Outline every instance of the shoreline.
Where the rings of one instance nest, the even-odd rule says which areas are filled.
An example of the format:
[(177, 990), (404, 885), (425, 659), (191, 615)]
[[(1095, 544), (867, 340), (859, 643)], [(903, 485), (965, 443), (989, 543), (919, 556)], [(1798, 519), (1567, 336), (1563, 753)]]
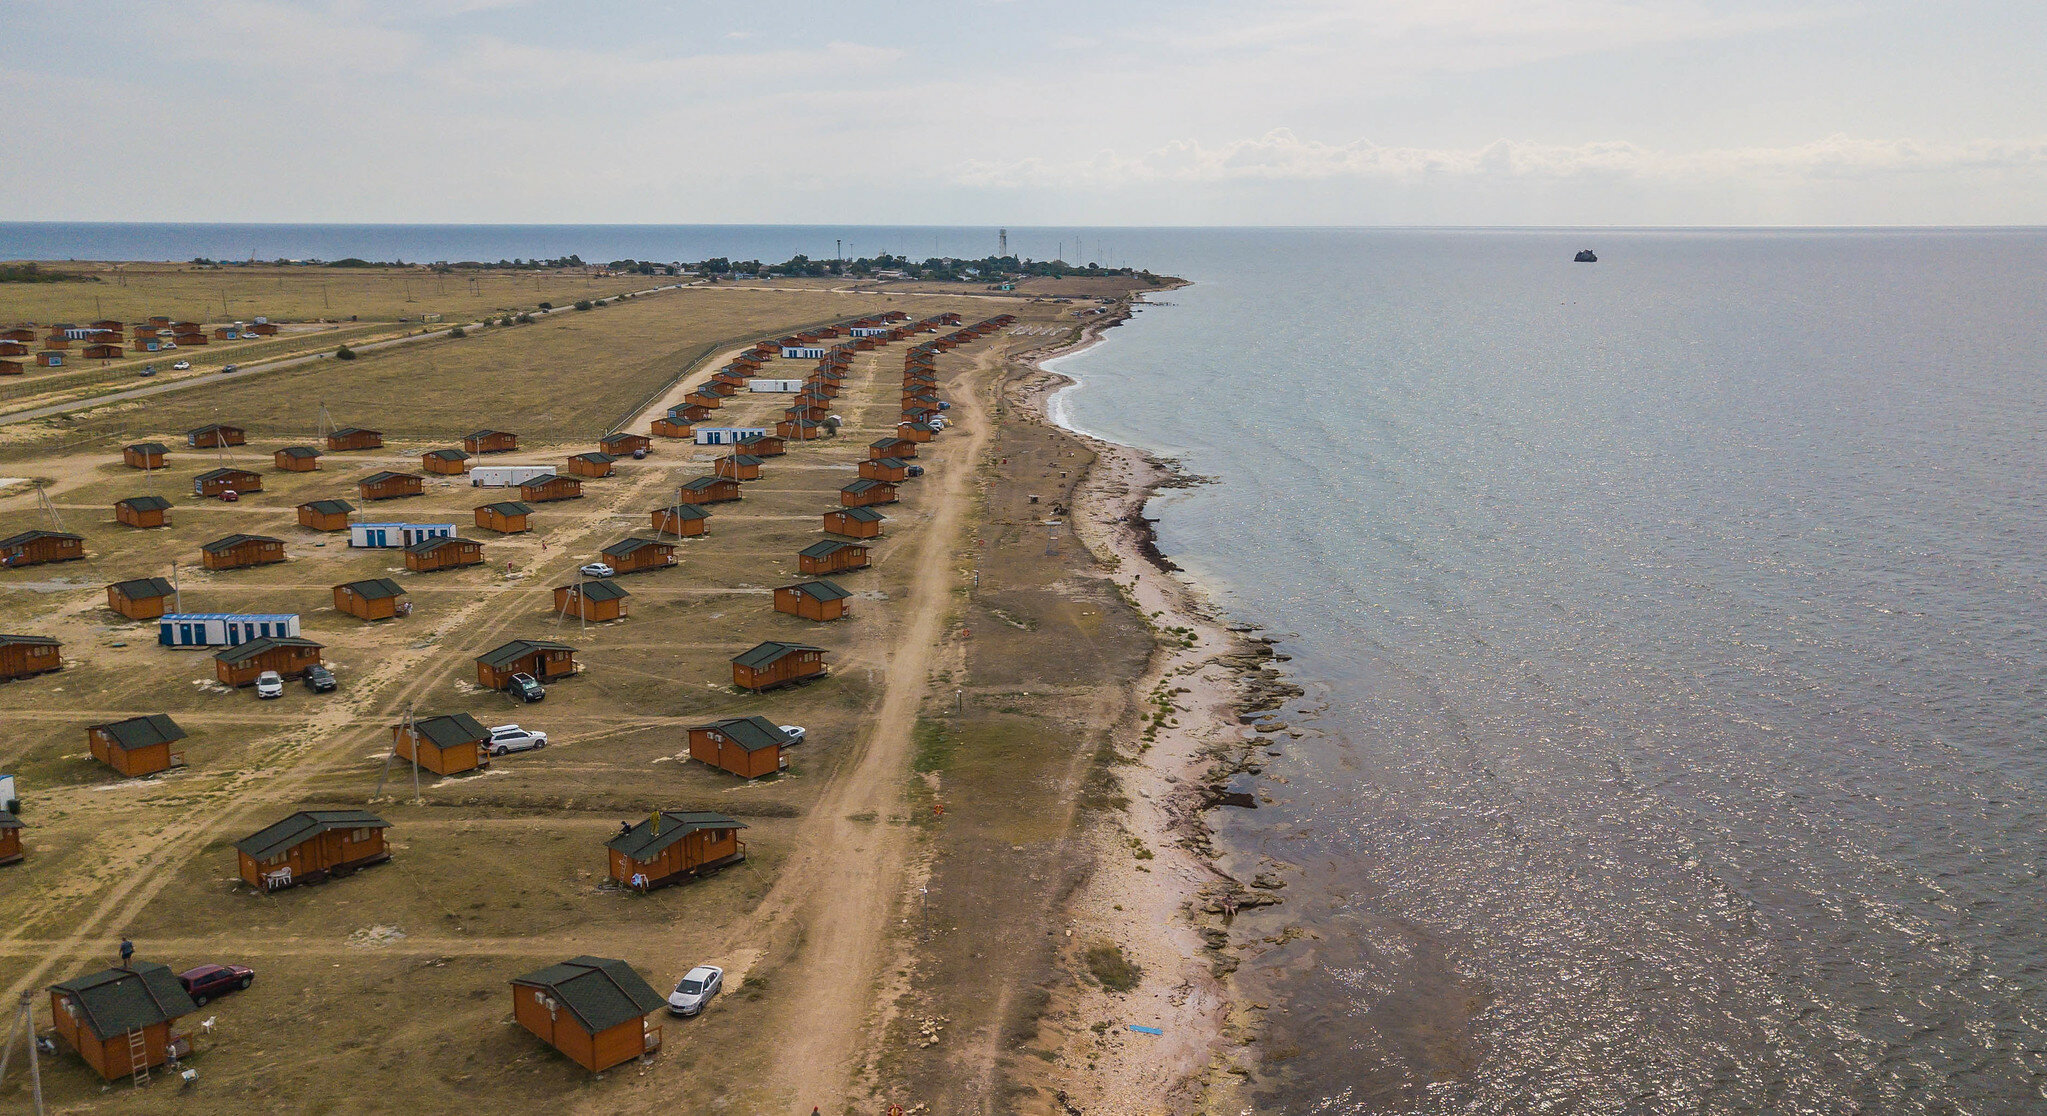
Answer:
[[(1205, 812), (1228, 804), (1249, 805), (1248, 796), (1230, 796), (1230, 779), (1256, 766), (1252, 754), (1285, 724), (1260, 732), (1245, 723), (1300, 693), (1274, 670), (1272, 642), (1251, 625), (1230, 621), (1203, 587), (1161, 550), (1145, 508), (1161, 490), (1192, 483), (1173, 460), (1069, 426), (1051, 400), (1077, 380), (1044, 364), (1094, 347), (1131, 315), (1127, 306), (1063, 346), (1014, 358), (1030, 371), (1012, 386), (1015, 400), (1028, 416), (1086, 444), (1100, 458), (1082, 479), (1069, 515), (1073, 533), (1153, 632), (1156, 646), (1144, 672), (1129, 682), (1138, 720), (1118, 755), (1121, 808), (1096, 815), (1078, 837), (1093, 852), (1094, 870), (1061, 911), (1070, 943), (1063, 961), (1076, 978), (1053, 993), (1046, 1026), (1063, 1032), (1054, 1074), (1064, 1112), (1238, 1111), (1261, 1006), (1244, 1002), (1230, 977), (1237, 965), (1229, 927), (1238, 911), (1281, 904), (1273, 880), (1240, 881), (1224, 870)], [(1124, 994), (1085, 981), (1088, 949), (1114, 944), (1143, 973), (1136, 988)], [(1158, 1028), (1158, 1035), (1130, 1030), (1133, 1025)]]

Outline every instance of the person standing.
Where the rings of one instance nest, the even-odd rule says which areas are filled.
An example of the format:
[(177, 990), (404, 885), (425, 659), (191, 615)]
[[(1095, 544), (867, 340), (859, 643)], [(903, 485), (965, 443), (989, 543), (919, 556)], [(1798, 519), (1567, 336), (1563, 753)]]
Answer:
[(122, 966), (127, 968), (130, 964), (135, 950), (134, 943), (125, 936), (119, 945), (119, 950)]

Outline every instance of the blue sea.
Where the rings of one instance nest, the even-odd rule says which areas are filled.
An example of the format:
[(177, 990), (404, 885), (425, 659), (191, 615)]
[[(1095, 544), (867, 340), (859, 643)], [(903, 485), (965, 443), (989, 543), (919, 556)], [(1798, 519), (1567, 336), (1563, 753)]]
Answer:
[[(2047, 231), (1009, 229), (1013, 253), (1143, 266), (1193, 280), (1059, 368), (1080, 381), (1059, 403), (1074, 426), (1169, 455), (1212, 482), (1155, 499), (1162, 545), (1237, 618), (1267, 625), (1308, 695), (1284, 714), (1311, 733), (1268, 761), (1261, 809), (1214, 814), (1233, 871), (1279, 873), (1286, 904), (1238, 925), (1304, 931), (1249, 961), (1237, 976), (1272, 1010), (1253, 1081), (1261, 1112), (2013, 1113), (2047, 1111), (2047, 354)], [(993, 253), (995, 228), (14, 225), (0, 225), (0, 258), (697, 258)]]

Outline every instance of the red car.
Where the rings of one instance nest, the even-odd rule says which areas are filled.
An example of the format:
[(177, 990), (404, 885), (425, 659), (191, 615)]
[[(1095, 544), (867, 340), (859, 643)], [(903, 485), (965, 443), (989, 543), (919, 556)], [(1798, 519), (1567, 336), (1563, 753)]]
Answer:
[(202, 1006), (210, 1000), (230, 992), (248, 988), (252, 984), (256, 974), (252, 968), (236, 965), (207, 964), (199, 966), (178, 974), (176, 978), (196, 1003)]

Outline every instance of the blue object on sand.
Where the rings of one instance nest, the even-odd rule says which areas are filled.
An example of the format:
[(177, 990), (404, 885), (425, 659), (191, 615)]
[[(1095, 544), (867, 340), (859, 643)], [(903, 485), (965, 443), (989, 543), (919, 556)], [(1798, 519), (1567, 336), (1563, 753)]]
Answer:
[(1164, 1035), (1162, 1029), (1154, 1027), (1133, 1024), (1128, 1026), (1131, 1031), (1143, 1033), (1158, 1036)]

